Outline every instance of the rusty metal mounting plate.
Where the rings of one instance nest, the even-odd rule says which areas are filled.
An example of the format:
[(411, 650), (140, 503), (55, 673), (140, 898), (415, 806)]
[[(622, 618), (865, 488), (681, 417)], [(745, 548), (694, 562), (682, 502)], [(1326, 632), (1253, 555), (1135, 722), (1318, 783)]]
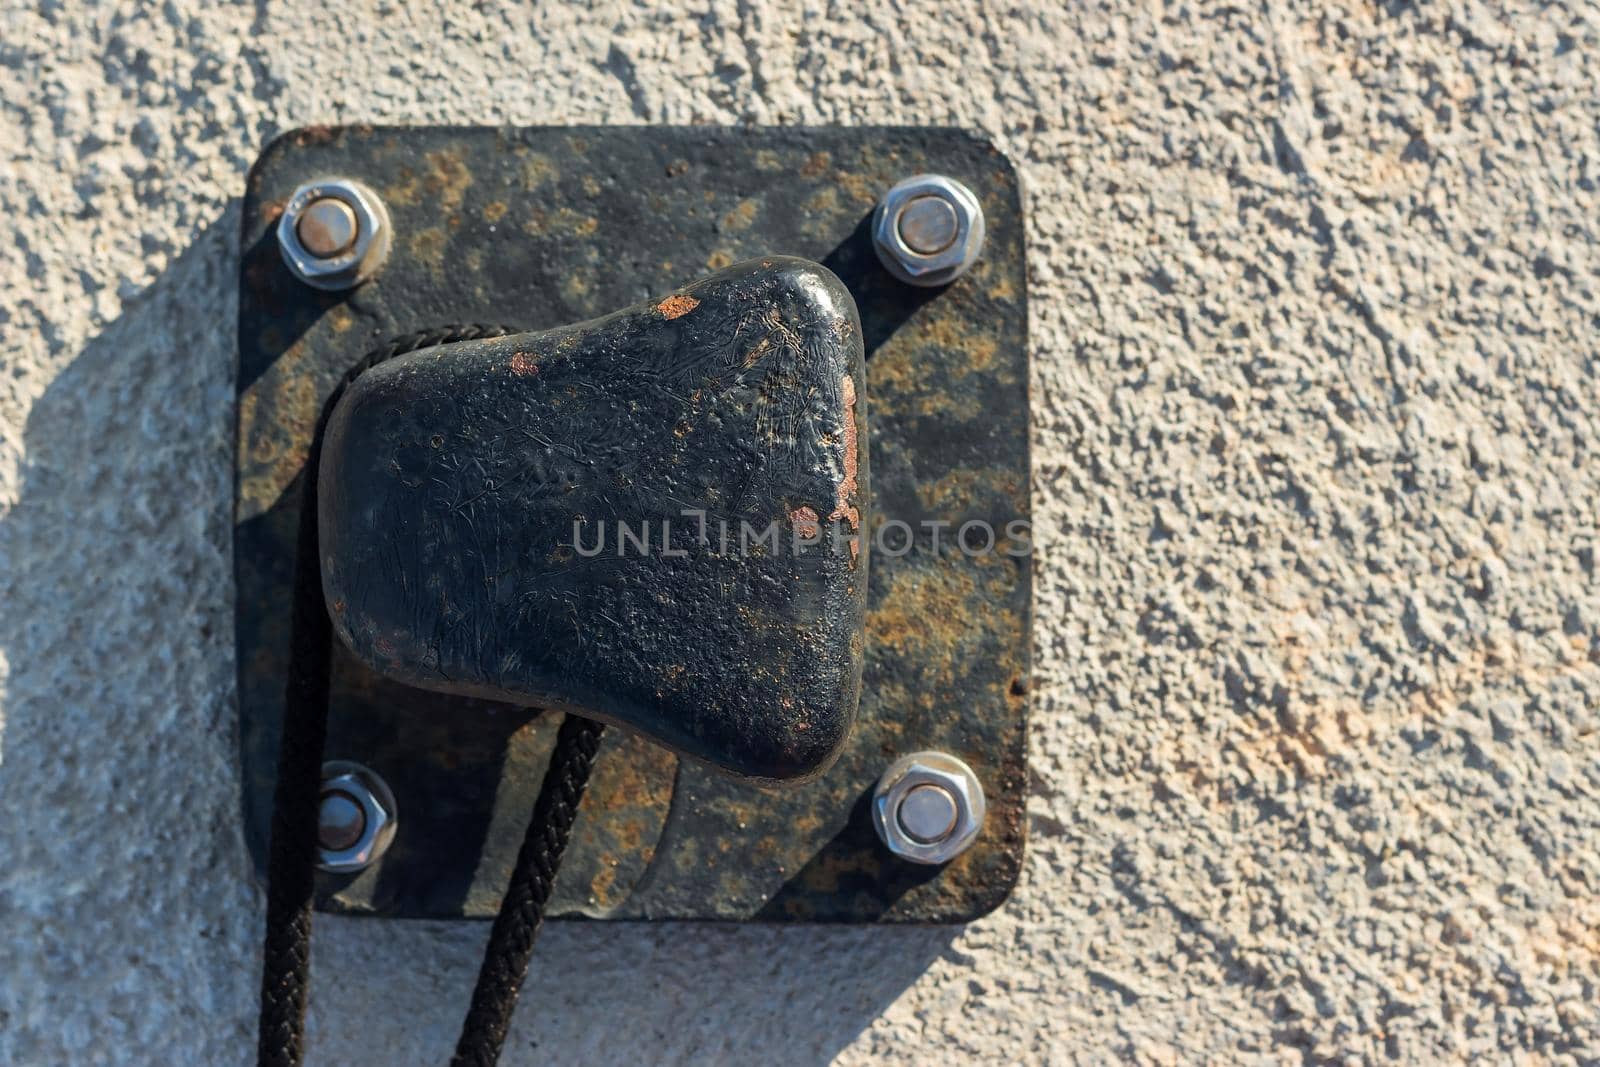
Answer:
[[(1024, 842), (1031, 567), (1020, 536), (987, 553), (956, 544), (956, 530), (975, 519), (1003, 532), (1029, 520), (1027, 309), (1022, 208), (1014, 169), (986, 140), (949, 128), (350, 127), (295, 130), (269, 144), (251, 172), (244, 201), (239, 340), (236, 526), (237, 644), (245, 832), (259, 869), (264, 867), (281, 719), (300, 479), (315, 416), (339, 377), (364, 351), (390, 337), (443, 323), (481, 321), (539, 330), (607, 314), (745, 258), (787, 253), (823, 262), (848, 285), (861, 313), (866, 362), (873, 524), (906, 523), (884, 532), (871, 557), (865, 677), (857, 730), (840, 760), (815, 783), (777, 790), (727, 779), (620, 730), (610, 730), (549, 913), (588, 918), (955, 923), (978, 917), (1004, 901), (1020, 872)], [(414, 690), (379, 677), (336, 648), (327, 757), (362, 762), (381, 773), (397, 795), (401, 832), (383, 861), (357, 876), (318, 876), (323, 911), (415, 918), (491, 917), (497, 909), (555, 733), (555, 717), (538, 711)], [(983, 780), (989, 806), (986, 829), (971, 850), (943, 868), (919, 867), (888, 855), (871, 826), (869, 803), (877, 776), (900, 754), (939, 748), (964, 758)], [(900, 178), (926, 170), (958, 177), (979, 195), (989, 230), (983, 258), (948, 289), (914, 290), (887, 276), (870, 247), (870, 215), (878, 196)], [(300, 285), (280, 260), (273, 225), (297, 184), (332, 175), (356, 178), (380, 192), (394, 221), (394, 251), (375, 281), (341, 294)]]

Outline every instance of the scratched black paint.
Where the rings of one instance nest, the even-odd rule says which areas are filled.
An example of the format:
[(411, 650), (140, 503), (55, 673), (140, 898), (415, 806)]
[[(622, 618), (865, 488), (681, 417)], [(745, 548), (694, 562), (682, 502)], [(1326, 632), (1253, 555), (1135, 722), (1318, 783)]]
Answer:
[(856, 443), (866, 439), (861, 329), (852, 298), (831, 272), (804, 259), (770, 257), (733, 267), (663, 298), (575, 327), (425, 349), (381, 365), (355, 381), (329, 420), (320, 480), (324, 588), (336, 632), (368, 667), (407, 684), (435, 691), (575, 711), (636, 729), (674, 750), (750, 779), (805, 780), (822, 773), (847, 739), (859, 699), (867, 556), (858, 532), (868, 470)]

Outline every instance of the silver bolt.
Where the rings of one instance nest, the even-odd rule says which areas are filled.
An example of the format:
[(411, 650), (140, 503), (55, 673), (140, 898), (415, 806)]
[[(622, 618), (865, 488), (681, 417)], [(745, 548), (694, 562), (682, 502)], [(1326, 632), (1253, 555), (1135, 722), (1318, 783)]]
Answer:
[(899, 238), (916, 254), (930, 256), (942, 252), (953, 244), (957, 235), (959, 221), (955, 210), (948, 201), (934, 196), (920, 196), (901, 209), (898, 218)]
[(354, 244), (358, 235), (358, 226), (354, 210), (342, 200), (330, 195), (309, 203), (301, 214), (296, 225), (296, 234), (301, 244), (310, 254), (319, 259), (329, 259), (348, 251)]
[(914, 840), (925, 844), (939, 841), (948, 836), (954, 828), (958, 818), (958, 808), (955, 796), (942, 785), (924, 784), (910, 789), (902, 799), (897, 814), (901, 827)]
[(319, 846), (331, 852), (342, 852), (353, 848), (360, 840), (365, 831), (367, 823), (365, 812), (359, 798), (343, 791), (329, 791), (323, 793), (320, 800), (318, 830)]
[(886, 770), (877, 784), (873, 800), (874, 825), (881, 840), (892, 854), (912, 862), (934, 865), (948, 862), (968, 849), (981, 831), (986, 814), (986, 803), (982, 786), (970, 766), (957, 757), (937, 751), (923, 751), (900, 758)]
[(391, 845), (397, 829), (397, 810), (393, 795), (386, 783), (376, 773), (361, 765), (345, 761), (334, 761), (323, 764), (318, 826), (319, 868), (332, 873), (353, 873), (364, 869), (378, 860)]
[(335, 291), (355, 287), (374, 275), (387, 257), (392, 243), (392, 224), (382, 200), (368, 186), (350, 179), (329, 178), (299, 186), (288, 202), (277, 226), (277, 237), (284, 262), (302, 282), (317, 289)]
[(920, 174), (895, 184), (884, 196), (873, 215), (873, 246), (884, 267), (901, 282), (928, 287), (946, 285), (968, 271), (980, 255), (985, 237), (984, 216), (976, 195), (963, 183), (943, 175)]

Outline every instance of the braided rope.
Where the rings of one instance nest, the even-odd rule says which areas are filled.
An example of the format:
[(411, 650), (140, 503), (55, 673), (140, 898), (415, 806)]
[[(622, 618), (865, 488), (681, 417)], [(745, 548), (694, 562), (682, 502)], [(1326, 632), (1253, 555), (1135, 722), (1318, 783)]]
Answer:
[(439, 327), (397, 338), (365, 354), (334, 389), (320, 413), (305, 463), (296, 552), (289, 665), (269, 850), (266, 930), (258, 1039), (258, 1061), (261, 1067), (298, 1067), (303, 1057), (304, 1021), (309, 985), (310, 928), (314, 886), (322, 754), (326, 736), (331, 656), (332, 628), (322, 594), (317, 518), (318, 510), (317, 477), (327, 419), (351, 382), (377, 364), (415, 350), (453, 342), (501, 336), (514, 331), (502, 327), (467, 325)]
[(499, 1058), (561, 860), (596, 757), (604, 725), (569, 714), (564, 719), (502, 904), (493, 926), (451, 1067), (494, 1067)]

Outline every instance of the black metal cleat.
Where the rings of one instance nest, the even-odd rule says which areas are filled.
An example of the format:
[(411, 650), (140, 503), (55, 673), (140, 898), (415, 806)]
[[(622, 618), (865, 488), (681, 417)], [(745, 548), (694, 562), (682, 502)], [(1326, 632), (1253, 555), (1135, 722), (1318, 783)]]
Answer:
[(632, 728), (679, 752), (740, 776), (768, 780), (812, 779), (831, 763), (849, 736), (861, 690), (867, 557), (863, 510), (868, 498), (862, 338), (855, 302), (833, 273), (806, 259), (772, 257), (738, 264), (656, 301), (566, 328), (428, 348), (383, 364), (356, 379), (330, 417), (319, 477), (323, 584), (335, 631), (361, 661), (384, 676), (423, 689), (566, 710)]

